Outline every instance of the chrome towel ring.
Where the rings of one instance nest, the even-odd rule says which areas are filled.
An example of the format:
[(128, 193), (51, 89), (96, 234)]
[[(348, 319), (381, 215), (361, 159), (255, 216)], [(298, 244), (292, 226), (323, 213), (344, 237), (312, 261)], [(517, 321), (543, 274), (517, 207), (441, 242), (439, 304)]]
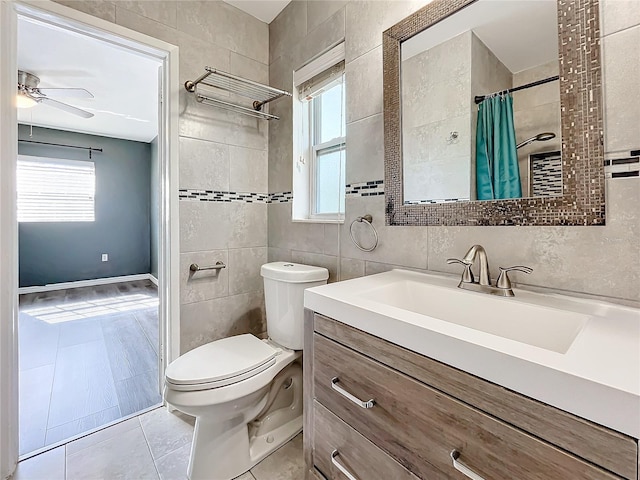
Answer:
[[(378, 243), (378, 234), (375, 228), (372, 224), (373, 217), (369, 214), (365, 214), (364, 216), (360, 216), (353, 220), (350, 226), (350, 237), (355, 246), (362, 251), (367, 252), (371, 252), (377, 247)], [(353, 227), (356, 222), (363, 222), (368, 225), (371, 229), (374, 235), (375, 239), (374, 244), (370, 247), (366, 248), (360, 245), (355, 239), (353, 231)]]

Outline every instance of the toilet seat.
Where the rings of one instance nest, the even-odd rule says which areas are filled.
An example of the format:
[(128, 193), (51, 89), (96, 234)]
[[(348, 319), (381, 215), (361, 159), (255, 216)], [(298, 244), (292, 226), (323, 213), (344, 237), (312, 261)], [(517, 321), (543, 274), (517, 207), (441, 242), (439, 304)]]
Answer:
[(213, 389), (239, 382), (252, 377), (274, 365), (277, 357), (282, 351), (261, 340), (250, 334), (244, 334), (215, 341), (197, 348), (178, 358), (167, 367), (165, 374), (167, 384), (172, 389), (180, 391), (189, 391)]

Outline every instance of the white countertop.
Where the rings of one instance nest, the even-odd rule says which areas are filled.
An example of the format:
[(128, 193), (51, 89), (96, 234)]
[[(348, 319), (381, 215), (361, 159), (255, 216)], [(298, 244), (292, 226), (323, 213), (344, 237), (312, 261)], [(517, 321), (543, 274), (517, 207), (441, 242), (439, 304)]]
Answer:
[[(560, 353), (385, 304), (367, 297), (367, 292), (392, 282), (409, 280), (447, 288), (456, 288), (458, 281), (449, 277), (398, 270), (307, 289), (304, 302), (305, 307), (363, 331), (548, 404), (636, 438), (640, 438), (640, 310), (603, 302), (553, 294), (542, 294), (514, 288), (517, 297), (500, 300), (541, 306), (586, 315), (588, 319), (566, 352)], [(488, 295), (463, 290), (464, 295)]]

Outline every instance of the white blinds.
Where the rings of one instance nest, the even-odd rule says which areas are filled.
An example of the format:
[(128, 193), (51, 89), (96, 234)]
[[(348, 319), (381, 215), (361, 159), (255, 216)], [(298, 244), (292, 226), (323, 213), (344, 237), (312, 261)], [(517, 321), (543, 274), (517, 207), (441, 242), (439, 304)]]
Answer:
[(319, 95), (333, 86), (339, 78), (341, 82), (342, 80), (345, 62), (342, 61), (321, 73), (313, 77), (297, 87), (301, 98), (309, 100)]
[(95, 167), (94, 162), (24, 156), (19, 156), (17, 166), (17, 214), (19, 222), (86, 222), (95, 220), (94, 211), (95, 183)]
[(294, 85), (298, 91), (301, 99), (308, 99), (319, 94), (323, 88), (332, 83), (343, 75), (345, 66), (345, 47), (343, 42), (320, 56), (294, 72)]

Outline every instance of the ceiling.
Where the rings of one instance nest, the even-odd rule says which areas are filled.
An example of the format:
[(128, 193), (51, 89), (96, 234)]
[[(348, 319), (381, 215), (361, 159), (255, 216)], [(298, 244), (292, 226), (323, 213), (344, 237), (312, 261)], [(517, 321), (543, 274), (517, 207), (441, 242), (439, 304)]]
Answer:
[(402, 56), (404, 60), (444, 42), (471, 29), (505, 66), (514, 74), (558, 58), (557, 9), (557, 0), (479, 0), (408, 40), (402, 44)]
[(32, 73), (40, 78), (40, 87), (75, 87), (87, 89), (95, 96), (91, 99), (61, 98), (56, 99), (93, 113), (94, 117), (86, 119), (43, 104), (26, 109), (18, 109), (18, 121), (21, 123), (70, 131), (138, 141), (149, 142), (158, 134), (158, 73), (159, 61), (94, 38), (20, 16), (18, 24), (18, 69)]
[(243, 11), (268, 24), (272, 22), (281, 11), (289, 4), (291, 0), (223, 0), (227, 3)]

